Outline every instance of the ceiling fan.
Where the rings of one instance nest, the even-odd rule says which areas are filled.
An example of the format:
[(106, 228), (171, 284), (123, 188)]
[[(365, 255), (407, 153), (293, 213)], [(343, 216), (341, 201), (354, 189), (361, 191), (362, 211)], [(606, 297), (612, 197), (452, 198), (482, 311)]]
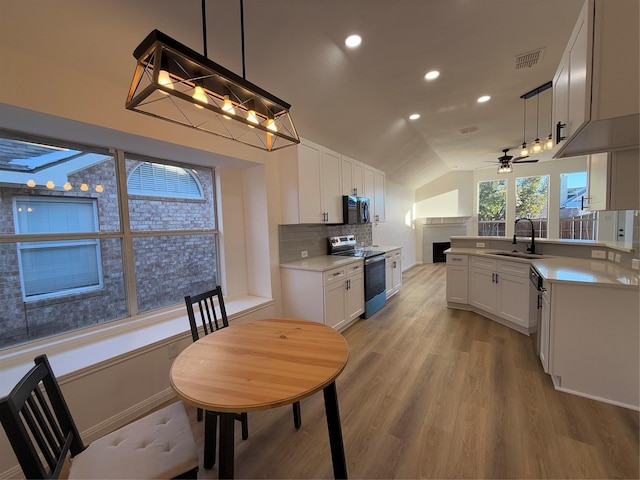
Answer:
[(503, 151), (503, 155), (497, 159), (498, 173), (511, 173), (514, 164), (525, 163), (535, 163), (539, 161), (538, 159), (534, 159), (526, 160), (529, 156), (524, 156), (514, 157), (508, 154), (509, 148), (506, 148), (501, 151)]
[(534, 159), (526, 160), (529, 156), (524, 156), (514, 157), (508, 154), (509, 148), (502, 149), (503, 155), (497, 159), (500, 165), (506, 164), (525, 163), (535, 163), (539, 161), (538, 159)]

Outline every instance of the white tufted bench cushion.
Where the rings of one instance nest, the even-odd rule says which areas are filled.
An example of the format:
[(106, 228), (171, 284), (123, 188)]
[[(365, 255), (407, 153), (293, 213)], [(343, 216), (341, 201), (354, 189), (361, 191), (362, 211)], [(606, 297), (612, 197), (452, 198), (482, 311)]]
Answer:
[(189, 421), (182, 402), (177, 402), (125, 426), (93, 442), (81, 453), (72, 459), (69, 475), (69, 479), (104, 479), (108, 478), (129, 479), (170, 479), (198, 467), (198, 457), (195, 443)]

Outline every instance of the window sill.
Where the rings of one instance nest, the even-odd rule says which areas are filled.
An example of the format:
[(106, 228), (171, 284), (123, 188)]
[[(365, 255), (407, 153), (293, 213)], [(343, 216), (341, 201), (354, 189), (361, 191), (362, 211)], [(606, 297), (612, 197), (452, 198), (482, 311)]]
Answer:
[[(98, 369), (109, 363), (117, 363), (146, 351), (174, 342), (181, 338), (191, 337), (188, 319), (184, 305), (167, 308), (134, 318), (117, 321), (17, 346), (0, 352), (0, 397), (6, 395), (26, 372), (33, 366), (33, 360), (36, 356), (46, 353), (51, 361), (56, 376), (68, 379), (88, 374), (94, 369)], [(224, 301), (230, 323), (242, 316), (265, 307), (273, 305), (273, 300), (269, 298), (249, 296)]]

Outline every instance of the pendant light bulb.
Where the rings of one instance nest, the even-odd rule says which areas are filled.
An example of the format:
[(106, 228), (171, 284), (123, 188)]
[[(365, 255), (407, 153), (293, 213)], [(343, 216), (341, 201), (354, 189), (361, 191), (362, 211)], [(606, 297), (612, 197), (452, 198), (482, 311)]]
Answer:
[(278, 132), (277, 127), (273, 118), (268, 118), (266, 124), (266, 128), (271, 131), (274, 132)]
[[(194, 88), (194, 92), (192, 96), (193, 99), (201, 103), (208, 104), (208, 100), (206, 94), (204, 90), (201, 86), (197, 86)], [(196, 107), (201, 109), (205, 107), (198, 104), (199, 103), (193, 103)]]
[(532, 153), (537, 154), (541, 152), (542, 150), (542, 145), (539, 139), (540, 138), (536, 138), (532, 146)]
[[(166, 87), (172, 90), (174, 89), (173, 83), (168, 72), (165, 70), (161, 70), (159, 71), (158, 80), (158, 84)], [(168, 95), (168, 93), (164, 91), (160, 90), (161, 94)]]
[(255, 128), (250, 124), (255, 124), (255, 125), (259, 124), (259, 120), (258, 120), (256, 112), (253, 110), (248, 110), (247, 115), (247, 122), (251, 123), (247, 125), (251, 128)]
[(552, 134), (549, 134), (549, 135), (545, 143), (545, 147), (544, 145), (545, 150), (552, 150), (554, 146), (553, 137), (552, 139)]
[[(223, 104), (221, 108), (224, 111), (230, 114), (235, 115), (235, 109), (228, 95), (225, 95), (224, 98)], [(231, 119), (231, 117), (224, 115), (225, 120), (226, 119)]]
[(521, 144), (520, 155), (521, 157), (525, 157), (529, 156), (529, 153), (526, 142), (523, 142), (522, 146)]

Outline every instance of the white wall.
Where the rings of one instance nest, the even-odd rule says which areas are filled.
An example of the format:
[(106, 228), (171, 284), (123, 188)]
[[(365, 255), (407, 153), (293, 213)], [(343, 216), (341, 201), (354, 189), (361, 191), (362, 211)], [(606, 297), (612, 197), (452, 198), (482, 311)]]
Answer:
[(416, 250), (414, 216), (414, 194), (412, 190), (388, 181), (386, 183), (386, 197), (385, 210), (386, 222), (372, 225), (372, 236), (373, 244), (392, 246), (399, 246), (403, 247), (403, 261), (402, 266), (403, 270), (410, 268), (416, 264)]

